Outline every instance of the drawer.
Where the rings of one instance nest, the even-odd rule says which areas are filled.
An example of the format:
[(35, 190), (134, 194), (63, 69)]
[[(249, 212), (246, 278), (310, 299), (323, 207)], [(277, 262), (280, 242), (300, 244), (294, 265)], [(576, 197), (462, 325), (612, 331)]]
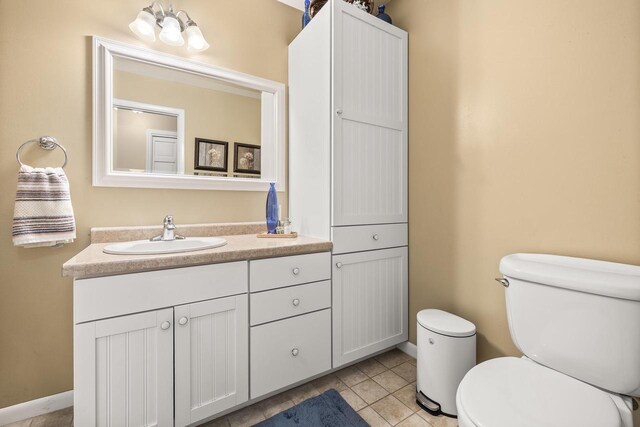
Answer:
[(312, 282), (330, 279), (331, 275), (331, 252), (301, 255), (250, 261), (250, 291), (255, 292)]
[(239, 294), (247, 292), (247, 261), (169, 269), (96, 278), (74, 280), (74, 324), (78, 323), (139, 312), (154, 310), (160, 308)]
[(379, 249), (403, 246), (408, 245), (408, 227), (406, 223), (401, 224), (392, 224), (372, 225), (341, 227), (332, 227), (333, 254), (337, 254)]
[(320, 311), (251, 328), (251, 353), (250, 362), (251, 394), (252, 399), (266, 394), (331, 369), (331, 309)]
[(331, 280), (267, 291), (258, 293), (254, 293), (250, 295), (250, 323), (252, 326), (327, 308), (331, 307)]

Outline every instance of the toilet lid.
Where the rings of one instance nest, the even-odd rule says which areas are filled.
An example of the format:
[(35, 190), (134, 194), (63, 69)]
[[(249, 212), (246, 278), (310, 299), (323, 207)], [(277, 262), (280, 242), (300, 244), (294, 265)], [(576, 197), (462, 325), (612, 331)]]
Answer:
[(460, 410), (478, 427), (565, 427), (569, 426), (592, 427), (622, 427), (622, 421), (617, 407), (608, 394), (592, 386), (526, 359), (506, 357), (486, 361), (471, 369), (463, 379), (458, 389)]

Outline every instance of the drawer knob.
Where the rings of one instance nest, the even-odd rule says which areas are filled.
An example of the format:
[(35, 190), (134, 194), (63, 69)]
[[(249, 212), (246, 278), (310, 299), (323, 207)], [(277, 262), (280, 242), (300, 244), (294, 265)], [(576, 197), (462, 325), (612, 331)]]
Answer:
[(343, 264), (341, 262), (337, 262), (336, 264), (336, 268), (340, 269), (340, 267), (341, 269)]
[(162, 330), (166, 330), (170, 328), (171, 324), (169, 321), (165, 321), (163, 322), (162, 322), (160, 327), (161, 327)]
[(296, 267), (296, 269), (295, 267), (292, 271), (294, 275), (298, 275), (300, 273), (300, 269)]
[(378, 241), (379, 239), (379, 235), (377, 234), (373, 234), (373, 237), (372, 235), (373, 240)]
[(187, 317), (183, 317), (179, 319), (179, 324), (183, 326), (187, 324), (189, 319)]
[(292, 300), (292, 302), (293, 306), (297, 307), (298, 305), (299, 307), (300, 301), (298, 298), (296, 298)]
[(339, 108), (336, 110), (336, 114), (340, 116), (343, 114), (343, 110), (340, 108)]
[(293, 348), (291, 352), (291, 354), (295, 357), (299, 355), (299, 349), (297, 348)]

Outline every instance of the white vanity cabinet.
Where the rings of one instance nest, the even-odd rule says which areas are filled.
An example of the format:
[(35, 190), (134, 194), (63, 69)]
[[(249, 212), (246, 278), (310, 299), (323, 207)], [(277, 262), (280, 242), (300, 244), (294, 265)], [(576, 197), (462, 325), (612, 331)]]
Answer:
[(328, 252), (313, 253), (74, 280), (74, 421), (76, 426), (181, 426), (195, 425), (248, 402), (330, 370), (332, 366), (331, 339), (331, 270), (332, 254)]
[(79, 426), (173, 426), (173, 308), (154, 311), (75, 325), (74, 342), (75, 359), (74, 364), (74, 425)]
[(248, 400), (248, 303), (246, 294), (174, 307), (175, 331), (175, 408), (176, 426), (183, 426), (209, 417)]
[(74, 280), (74, 417), (76, 426), (186, 426), (248, 401), (248, 267), (246, 261), (78, 280)]
[(333, 368), (337, 367), (408, 340), (407, 209), (408, 43), (408, 33), (339, 0), (330, 0), (289, 46), (289, 205), (291, 221), (303, 235), (333, 240)]
[(251, 398), (256, 398), (327, 371), (332, 368), (331, 357), (331, 253), (323, 253), (250, 261), (250, 298), (251, 306), (250, 325), (250, 336), (251, 358), (250, 364)]

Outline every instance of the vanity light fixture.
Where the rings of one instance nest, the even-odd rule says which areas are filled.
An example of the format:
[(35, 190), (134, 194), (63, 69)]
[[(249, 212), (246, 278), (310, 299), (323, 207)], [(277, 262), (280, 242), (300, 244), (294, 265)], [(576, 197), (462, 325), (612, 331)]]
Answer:
[(185, 10), (181, 10), (175, 13), (171, 4), (166, 11), (159, 2), (155, 1), (140, 11), (134, 21), (130, 23), (129, 27), (133, 33), (143, 40), (149, 42), (154, 42), (156, 38), (155, 30), (156, 25), (161, 28), (159, 35), (159, 39), (166, 44), (173, 46), (180, 46), (184, 45), (185, 41), (182, 33), (186, 33), (187, 41), (187, 49), (191, 52), (200, 52), (209, 48), (209, 45), (204, 38), (200, 29)]

